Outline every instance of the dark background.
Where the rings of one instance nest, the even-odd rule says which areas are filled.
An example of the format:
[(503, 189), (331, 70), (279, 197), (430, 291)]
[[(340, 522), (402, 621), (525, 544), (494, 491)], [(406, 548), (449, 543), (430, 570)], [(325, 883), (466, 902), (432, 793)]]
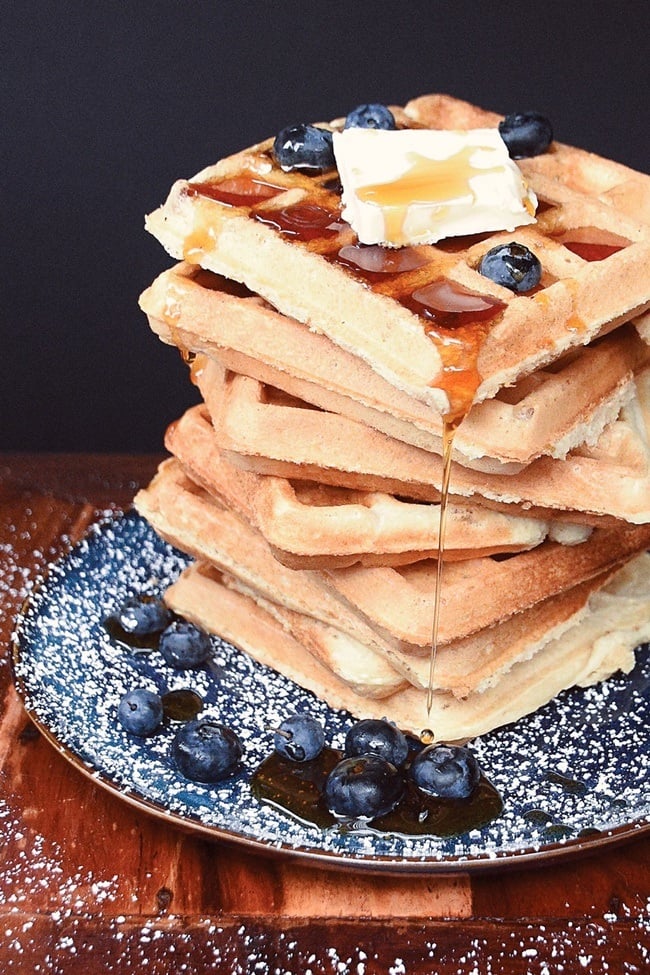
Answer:
[(445, 91), (500, 112), (534, 108), (551, 117), (557, 138), (648, 171), (649, 5), (645, 2), (470, 2), (466, 0), (416, 0), (412, 2), (186, 2), (81, 2), (17, 0), (4, 4), (0, 19), (1, 141), (0, 450), (160, 451), (164, 426), (195, 398), (177, 354), (154, 339), (137, 307), (137, 294), (172, 261), (143, 229), (143, 215), (163, 201), (172, 182), (291, 123), (336, 117), (363, 101), (403, 102), (427, 91)]

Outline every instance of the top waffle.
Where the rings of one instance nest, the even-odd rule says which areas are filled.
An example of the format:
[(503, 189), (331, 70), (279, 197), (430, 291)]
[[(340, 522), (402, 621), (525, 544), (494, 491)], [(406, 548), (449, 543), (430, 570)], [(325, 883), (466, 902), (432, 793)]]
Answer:
[[(555, 142), (547, 154), (519, 162), (525, 178), (540, 201), (536, 224), (508, 233), (487, 234), (477, 238), (457, 238), (412, 249), (424, 264), (411, 270), (366, 272), (355, 263), (356, 235), (340, 218), (341, 204), (335, 170), (313, 175), (284, 171), (273, 161), (270, 139), (204, 170), (191, 180), (176, 182), (165, 205), (149, 216), (147, 226), (172, 255), (242, 282), (280, 309), (366, 361), (385, 379), (446, 415), (462, 413), (472, 401), (492, 397), (497, 390), (647, 309), (650, 303), (647, 269), (650, 264), (650, 177)], [(496, 244), (516, 240), (534, 251), (544, 267), (540, 288), (529, 295), (516, 295), (480, 275), (476, 269), (483, 254)], [(412, 294), (441, 280), (497, 302), (498, 313), (488, 323), (467, 323), (453, 313), (430, 322)], [(495, 125), (499, 118), (447, 97), (429, 95), (395, 111), (399, 125), (452, 128)], [(450, 327), (461, 337), (464, 354), (459, 367), (448, 355)]]

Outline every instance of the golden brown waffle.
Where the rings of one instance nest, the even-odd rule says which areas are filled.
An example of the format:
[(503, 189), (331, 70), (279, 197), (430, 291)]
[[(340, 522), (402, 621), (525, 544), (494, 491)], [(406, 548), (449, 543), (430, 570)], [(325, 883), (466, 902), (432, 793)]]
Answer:
[[(577, 546), (568, 547), (547, 541), (530, 552), (519, 553), (503, 560), (496, 557), (446, 564), (443, 576), (438, 642), (440, 646), (484, 629), (555, 596), (644, 550), (650, 543), (650, 525), (620, 529), (595, 529), (588, 540)], [(424, 561), (402, 567), (354, 567), (328, 571), (327, 575), (332, 591), (349, 604), (381, 635), (412, 653), (428, 654), (431, 643), (435, 585), (435, 562)]]
[[(645, 587), (649, 557), (640, 554), (650, 543), (650, 352), (650, 178), (561, 144), (519, 166), (541, 203), (534, 226), (398, 251), (419, 266), (387, 273), (362, 272), (357, 237), (341, 219), (336, 173), (285, 173), (275, 164), (267, 141), (175, 185), (166, 204), (148, 218), (148, 227), (174, 256), (187, 262), (161, 275), (140, 299), (155, 332), (187, 355), (205, 402), (171, 427), (166, 442), (174, 454), (135, 503), (161, 535), (201, 560), (168, 592), (169, 605), (358, 716), (386, 716), (415, 733), (432, 723), (440, 739), (465, 739), (529, 712), (572, 683), (590, 683), (632, 664), (632, 648), (650, 635), (650, 608)], [(472, 400), (475, 405), (456, 434), (436, 666), (428, 689), (434, 612), (439, 494), (442, 482), (442, 419), (464, 415)], [(517, 296), (478, 274), (479, 259), (494, 244), (514, 240), (529, 245), (543, 265), (540, 287)], [(427, 96), (395, 111), (400, 126), (462, 128), (497, 125), (498, 117), (445, 96)], [(442, 317), (417, 303), (414, 291), (441, 283), (454, 294), (480, 293), (491, 306), (487, 320), (452, 312)], [(376, 247), (372, 255), (386, 271), (396, 252)], [(560, 545), (557, 530), (577, 545)]]
[[(189, 410), (168, 429), (165, 442), (169, 451), (177, 457), (190, 477), (217, 499), (256, 526), (269, 543), (279, 560), (292, 567), (320, 568), (350, 565), (358, 562), (369, 565), (404, 564), (436, 555), (439, 535), (440, 505), (415, 503), (381, 492), (360, 491), (311, 482), (262, 475), (243, 470), (230, 463), (220, 449), (217, 437), (204, 408), (199, 406)], [(504, 514), (477, 505), (460, 502), (447, 505), (445, 549), (448, 560), (475, 558), (482, 555), (519, 551), (537, 546), (556, 526), (537, 519)], [(224, 384), (212, 388), (217, 394)]]
[[(385, 379), (446, 415), (463, 413), (471, 401), (490, 398), (500, 389), (649, 308), (650, 225), (633, 213), (632, 198), (643, 206), (650, 178), (555, 143), (546, 155), (522, 164), (526, 179), (542, 203), (535, 226), (484, 236), (478, 241), (460, 238), (414, 249), (426, 263), (417, 269), (368, 278), (341, 263), (340, 248), (356, 244), (354, 232), (340, 221), (340, 200), (333, 171), (313, 176), (283, 171), (273, 162), (270, 140), (228, 158), (173, 186), (166, 204), (147, 218), (147, 226), (171, 254), (246, 284), (285, 314), (298, 319), (370, 364)], [(423, 316), (412, 311), (414, 292), (440, 280), (502, 302), (502, 310), (488, 325), (470, 326), (461, 333), (463, 353), (460, 372), (452, 366), (444, 340), (449, 326), (436, 324), (436, 335), (426, 333)], [(494, 245), (515, 239), (537, 253), (544, 269), (540, 290), (530, 295), (516, 295), (480, 275), (476, 269), (482, 255)], [(437, 101), (411, 103), (399, 118), (420, 125), (445, 125), (454, 103), (447, 98), (443, 114)], [(594, 242), (618, 248), (603, 260), (587, 260), (575, 252)], [(456, 107), (465, 119), (486, 117), (463, 103)], [(321, 227), (313, 236), (309, 224), (317, 221)]]
[[(226, 585), (249, 596), (286, 627), (342, 678), (366, 695), (375, 697), (394, 692), (396, 681), (407, 682), (423, 690), (428, 687), (430, 660), (407, 653), (393, 642), (382, 639), (364, 620), (334, 597), (321, 574), (289, 569), (277, 563), (263, 538), (232, 512), (222, 508), (183, 474), (175, 460), (164, 463), (151, 485), (136, 496), (136, 505), (160, 535), (179, 548), (214, 566), (222, 573)], [(432, 687), (461, 697), (494, 684), (516, 661), (528, 658), (579, 621), (588, 611), (590, 600), (616, 570), (611, 570), (479, 634), (447, 644), (437, 656)]]
[(426, 693), (410, 686), (378, 701), (359, 694), (312, 654), (254, 600), (223, 585), (223, 578), (212, 568), (200, 565), (189, 568), (166, 593), (166, 600), (173, 610), (240, 647), (260, 662), (274, 668), (315, 693), (334, 707), (347, 709), (360, 718), (390, 716), (400, 727), (418, 734), (435, 719), (436, 736), (443, 741), (465, 740), (510, 722), (540, 707), (562, 690), (575, 684), (590, 685), (619, 670), (629, 671), (634, 664), (634, 647), (650, 636), (650, 607), (646, 596), (647, 556), (628, 564), (600, 594), (596, 594), (590, 615), (530, 659), (516, 663), (505, 679), (481, 693), (470, 694), (462, 700), (442, 691), (435, 692), (431, 714), (426, 708)]
[[(330, 412), (339, 413), (362, 422), (394, 438), (441, 454), (441, 422), (438, 414), (385, 381), (358, 358), (347, 353), (302, 324), (278, 313), (261, 299), (221, 277), (184, 263), (162, 273), (139, 300), (159, 338), (192, 353), (206, 353), (235, 371), (265, 382)], [(623, 403), (631, 396), (633, 375), (650, 357), (650, 348), (629, 324), (578, 353), (572, 353), (473, 408), (454, 435), (453, 458), (464, 466), (489, 471), (513, 472), (542, 454), (561, 457), (578, 444), (595, 442), (605, 425), (615, 419)]]
[[(482, 558), (446, 564), (438, 638), (441, 647), (505, 620), (590, 579), (631, 558), (650, 543), (650, 527), (595, 531), (585, 543), (568, 548), (549, 541), (530, 551), (505, 558)], [(326, 570), (307, 574), (343, 604), (338, 616), (353, 614), (384, 641), (404, 652), (427, 657), (430, 648), (436, 564), (429, 560), (402, 567), (352, 568)], [(195, 485), (188, 485), (174, 462), (165, 464), (149, 489), (136, 495), (135, 506), (167, 537), (175, 530), (174, 543), (236, 575), (236, 556), (232, 554), (230, 563), (222, 562), (216, 552), (205, 547), (211, 536), (222, 536), (221, 519), (210, 509), (210, 496)], [(282, 578), (289, 589), (296, 576), (286, 569)], [(329, 599), (328, 623), (337, 617)], [(296, 604), (290, 608), (306, 611)], [(250, 587), (262, 592), (259, 584)], [(179, 534), (178, 524), (186, 535)], [(250, 538), (242, 547), (251, 545)], [(247, 561), (243, 554), (238, 561)]]
[[(642, 222), (650, 223), (650, 181), (647, 176), (621, 164), (600, 157), (584, 150), (554, 142), (550, 151), (534, 157), (518, 160), (518, 164), (528, 180), (536, 179), (538, 187), (550, 184), (548, 196), (560, 196), (570, 204), (574, 197), (578, 205), (587, 200), (597, 205), (604, 203)], [(429, 128), (436, 128), (465, 130), (477, 127), (498, 125), (502, 116), (444, 94), (429, 94), (412, 99), (405, 107), (405, 114), (417, 124)], [(589, 241), (589, 236), (584, 232), (582, 238)]]
[[(293, 402), (290, 407), (262, 385), (248, 378), (230, 386), (229, 397), (214, 403), (206, 383), (205, 394), (217, 418), (223, 451), (241, 465), (260, 472), (294, 478), (306, 478), (374, 490), (383, 488), (393, 493), (421, 499), (438, 499), (443, 466), (438, 456), (388, 437), (359, 422)], [(563, 460), (541, 457), (516, 474), (498, 474), (473, 471), (453, 463), (450, 490), (455, 500), (462, 497), (513, 508), (543, 517), (600, 524), (613, 518), (640, 525), (650, 521), (650, 367), (635, 377), (635, 393), (630, 403), (623, 407), (617, 420), (607, 426), (594, 446), (577, 448)]]

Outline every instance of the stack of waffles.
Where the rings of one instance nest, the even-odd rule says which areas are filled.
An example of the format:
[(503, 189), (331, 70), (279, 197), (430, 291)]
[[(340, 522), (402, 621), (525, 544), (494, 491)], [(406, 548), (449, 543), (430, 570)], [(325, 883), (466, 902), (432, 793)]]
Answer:
[[(357, 717), (386, 717), (416, 734), (429, 726), (441, 740), (465, 740), (537, 709), (568, 686), (590, 684), (634, 664), (634, 649), (650, 636), (650, 335), (650, 177), (554, 141), (547, 153), (517, 163), (539, 202), (535, 223), (514, 230), (397, 249), (363, 246), (342, 218), (337, 172), (284, 171), (275, 161), (269, 140), (174, 185), (166, 203), (146, 220), (148, 228), (179, 263), (158, 277), (140, 300), (154, 333), (181, 351), (202, 399), (166, 431), (168, 458), (135, 503), (157, 532), (196, 560), (165, 595), (172, 608)], [(400, 127), (462, 130), (496, 126), (501, 118), (446, 96), (432, 95), (392, 110)], [(527, 295), (514, 293), (480, 274), (476, 267), (486, 250), (508, 240), (525, 244), (542, 262), (541, 284)], [(434, 297), (423, 307), (413, 297), (425, 293)]]

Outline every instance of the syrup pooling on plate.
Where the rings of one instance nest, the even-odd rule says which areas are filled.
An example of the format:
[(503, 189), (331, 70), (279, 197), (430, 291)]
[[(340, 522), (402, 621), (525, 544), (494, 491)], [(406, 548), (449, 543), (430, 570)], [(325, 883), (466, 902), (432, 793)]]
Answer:
[(339, 829), (343, 831), (393, 833), (402, 836), (458, 836), (485, 825), (500, 815), (503, 804), (498, 792), (483, 774), (472, 796), (466, 799), (445, 799), (427, 795), (419, 789), (405, 775), (405, 790), (402, 798), (393, 810), (368, 822), (351, 819), (340, 819), (329, 811), (323, 797), (327, 777), (343, 758), (344, 753), (327, 745), (316, 758), (306, 763), (293, 762), (275, 753), (268, 758), (256, 769), (252, 779), (252, 791), (257, 798), (289, 813), (301, 822), (318, 826), (324, 830)]

